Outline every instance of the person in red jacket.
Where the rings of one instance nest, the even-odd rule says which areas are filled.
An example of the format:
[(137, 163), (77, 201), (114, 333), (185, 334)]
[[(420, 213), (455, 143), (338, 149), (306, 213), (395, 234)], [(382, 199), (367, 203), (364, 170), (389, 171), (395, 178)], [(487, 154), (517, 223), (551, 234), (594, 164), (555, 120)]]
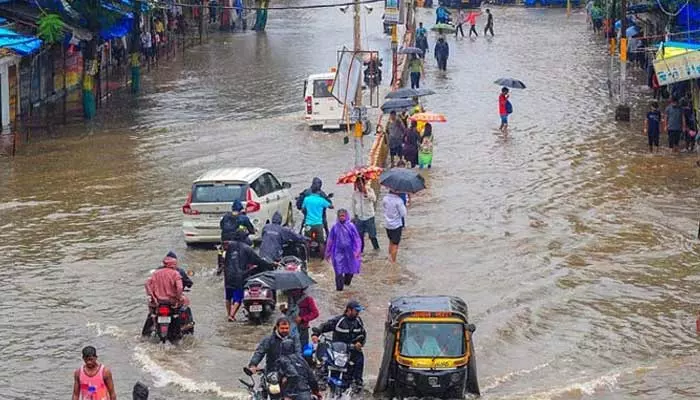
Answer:
[(281, 306), (281, 310), (290, 320), (295, 327), (291, 330), (293, 335), (296, 331), (300, 340), (302, 349), (308, 343), (309, 339), (309, 323), (319, 317), (319, 311), (315, 300), (305, 292), (305, 289), (296, 289), (285, 292), (288, 298), (288, 306)]
[(508, 124), (508, 118), (509, 112), (508, 108), (509, 100), (508, 101), (509, 95), (509, 88), (503, 87), (500, 94), (498, 99), (499, 113), (501, 120), (501, 124), (499, 129), (503, 132), (507, 132)]

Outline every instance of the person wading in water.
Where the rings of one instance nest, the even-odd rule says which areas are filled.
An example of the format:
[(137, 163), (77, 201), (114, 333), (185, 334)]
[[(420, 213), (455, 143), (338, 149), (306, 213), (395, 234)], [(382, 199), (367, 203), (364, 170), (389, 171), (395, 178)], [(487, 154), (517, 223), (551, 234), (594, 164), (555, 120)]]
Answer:
[(74, 382), (72, 400), (109, 400), (116, 400), (117, 398), (114, 387), (112, 375), (111, 371), (103, 365), (97, 362), (97, 358), (96, 349), (92, 346), (88, 346), (82, 349), (82, 357), (85, 364), (74, 372)]

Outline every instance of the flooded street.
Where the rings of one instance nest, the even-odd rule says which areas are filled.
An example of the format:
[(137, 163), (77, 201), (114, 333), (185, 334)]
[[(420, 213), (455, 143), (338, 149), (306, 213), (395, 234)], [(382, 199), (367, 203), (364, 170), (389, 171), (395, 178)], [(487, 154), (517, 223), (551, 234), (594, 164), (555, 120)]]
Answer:
[[(433, 127), (437, 142), (433, 169), (423, 172), (429, 189), (413, 197), (396, 267), (386, 261), (387, 240), (380, 227), (381, 253), (367, 252), (362, 273), (347, 292), (335, 293), (331, 266), (317, 262), (310, 267), (324, 318), (339, 312), (351, 296), (369, 307), (364, 316), (370, 335), (365, 375), (370, 389), (377, 373), (386, 307), (391, 297), (404, 294), (446, 294), (462, 296), (470, 306), (482, 394), (486, 399), (646, 399), (699, 398), (700, 357), (694, 315), (698, 308), (697, 175), (692, 156), (648, 155), (640, 124), (641, 107), (633, 108), (633, 125), (615, 124), (607, 93), (604, 44), (591, 36), (581, 12), (566, 18), (564, 10), (494, 9), (495, 39), (450, 40), (447, 74), (440, 74), (430, 54), (423, 84), (439, 93), (426, 99), (427, 109), (445, 113), (450, 122)], [(2, 290), (0, 333), (0, 399), (68, 398), (83, 345), (95, 345), (101, 358), (113, 371), (119, 397), (127, 399), (136, 380), (148, 384), (154, 399), (246, 398), (236, 379), (258, 340), (272, 328), (228, 323), (224, 315), (223, 284), (215, 275), (216, 251), (185, 247), (180, 229), (181, 209), (193, 178), (216, 167), (261, 166), (292, 183), (295, 195), (319, 175), (339, 206), (350, 208), (351, 187), (335, 186), (335, 179), (353, 165), (352, 145), (342, 145), (342, 134), (313, 133), (302, 121), (304, 78), (334, 66), (339, 45), (352, 45), (352, 16), (332, 9), (271, 12), (267, 32), (214, 36), (208, 44), (188, 50), (184, 59), (145, 77), (143, 96), (118, 103), (120, 107), (91, 126), (65, 128), (59, 138), (35, 140), (21, 147), (16, 159), (0, 159), (0, 279)], [(191, 303), (197, 324), (195, 337), (177, 348), (144, 342), (138, 336), (147, 311), (143, 283), (170, 248), (195, 272)], [(505, 138), (498, 130), (497, 99), (499, 88), (491, 82), (500, 77), (521, 78), (529, 88), (512, 92), (511, 134)], [(363, 19), (364, 46), (383, 53), (385, 86), (390, 78), (390, 42), (381, 32), (381, 8)], [(636, 85), (633, 90), (636, 103), (645, 104), (650, 97)], [(433, 10), (420, 9), (417, 18), (432, 26)]]

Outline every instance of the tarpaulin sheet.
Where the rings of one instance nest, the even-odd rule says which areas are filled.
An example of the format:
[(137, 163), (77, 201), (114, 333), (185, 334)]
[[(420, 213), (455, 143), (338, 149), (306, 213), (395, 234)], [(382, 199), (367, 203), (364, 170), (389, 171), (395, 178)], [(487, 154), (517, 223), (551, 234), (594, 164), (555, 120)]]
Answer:
[(31, 36), (21, 35), (9, 29), (0, 27), (0, 48), (7, 48), (22, 56), (31, 54), (39, 50), (42, 43), (41, 39)]

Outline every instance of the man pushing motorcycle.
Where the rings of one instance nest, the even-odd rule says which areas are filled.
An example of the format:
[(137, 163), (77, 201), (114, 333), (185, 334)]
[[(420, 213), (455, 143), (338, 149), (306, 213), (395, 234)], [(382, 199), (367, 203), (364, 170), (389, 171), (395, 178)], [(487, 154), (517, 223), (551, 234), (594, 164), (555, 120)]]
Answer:
[[(151, 318), (152, 310), (160, 304), (164, 303), (176, 308), (189, 305), (189, 300), (184, 295), (183, 274), (190, 288), (192, 286), (192, 282), (184, 271), (178, 268), (178, 262), (177, 257), (174, 252), (169, 252), (163, 260), (161, 267), (154, 271), (145, 284), (145, 289), (149, 299), (149, 315), (144, 325), (142, 332), (142, 336), (150, 336), (153, 329), (153, 319)], [(179, 325), (174, 328), (179, 331)], [(178, 321), (176, 318), (175, 322), (177, 325)]]
[(358, 314), (365, 309), (359, 302), (352, 300), (346, 304), (345, 313), (329, 320), (317, 327), (312, 329), (312, 342), (317, 343), (320, 335), (327, 332), (332, 332), (332, 342), (344, 342), (351, 347), (349, 361), (354, 364), (352, 368), (353, 385), (353, 392), (358, 393), (362, 390), (363, 380), (364, 358), (362, 349), (366, 342), (367, 333), (362, 320)]

